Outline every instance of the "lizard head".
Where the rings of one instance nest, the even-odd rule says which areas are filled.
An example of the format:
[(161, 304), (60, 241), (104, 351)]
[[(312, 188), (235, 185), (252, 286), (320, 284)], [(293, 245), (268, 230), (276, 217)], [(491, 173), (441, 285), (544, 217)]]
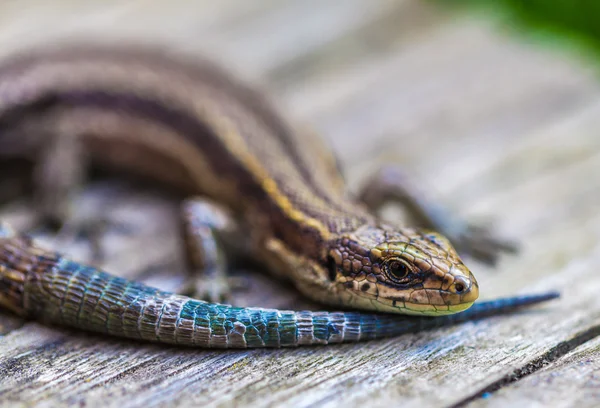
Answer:
[(330, 247), (328, 254), (329, 273), (339, 297), (346, 303), (357, 308), (397, 313), (421, 315), (439, 315), (450, 314), (462, 311), (471, 306), (478, 296), (478, 284), (471, 272), (463, 263), (454, 248), (446, 238), (434, 232), (403, 228), (401, 233), (396, 229), (383, 225), (377, 227), (369, 226), (363, 227), (353, 233), (335, 240)]

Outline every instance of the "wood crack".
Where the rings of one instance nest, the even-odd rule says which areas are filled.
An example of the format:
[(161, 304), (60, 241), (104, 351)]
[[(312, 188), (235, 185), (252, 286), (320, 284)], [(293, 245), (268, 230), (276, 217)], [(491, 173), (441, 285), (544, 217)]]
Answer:
[(559, 343), (537, 358), (533, 360), (524, 366), (514, 371), (473, 394), (448, 407), (450, 408), (461, 408), (480, 398), (487, 398), (492, 394), (503, 388), (524, 378), (538, 371), (549, 364), (559, 359), (583, 344), (600, 336), (600, 325), (596, 325), (576, 335), (569, 340), (565, 341)]

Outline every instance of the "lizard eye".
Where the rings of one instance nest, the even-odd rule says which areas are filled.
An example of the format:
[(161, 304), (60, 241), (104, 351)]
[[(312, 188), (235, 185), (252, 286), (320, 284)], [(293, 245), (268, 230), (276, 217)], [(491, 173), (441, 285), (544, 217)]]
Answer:
[(401, 260), (395, 259), (386, 263), (384, 266), (386, 273), (390, 279), (398, 283), (402, 283), (406, 282), (406, 278), (411, 270), (410, 266), (406, 264), (407, 263)]

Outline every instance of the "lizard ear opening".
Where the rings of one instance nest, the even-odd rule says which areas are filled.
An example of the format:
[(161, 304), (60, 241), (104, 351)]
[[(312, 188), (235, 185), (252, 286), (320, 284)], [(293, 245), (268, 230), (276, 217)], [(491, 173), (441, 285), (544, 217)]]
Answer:
[(331, 282), (336, 281), (337, 273), (337, 265), (333, 257), (328, 255), (327, 260), (328, 277)]

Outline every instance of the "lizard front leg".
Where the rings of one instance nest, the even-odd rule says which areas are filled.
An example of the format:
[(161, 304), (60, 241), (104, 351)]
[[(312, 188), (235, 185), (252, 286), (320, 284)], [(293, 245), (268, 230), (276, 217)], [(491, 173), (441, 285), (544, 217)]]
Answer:
[(246, 280), (242, 278), (228, 276), (228, 261), (234, 251), (238, 254), (245, 252), (244, 249), (238, 247), (239, 238), (247, 236), (247, 234), (240, 234), (241, 227), (223, 208), (205, 199), (197, 198), (184, 201), (182, 208), (182, 216), (183, 234), (186, 245), (186, 257), (188, 265), (188, 278), (181, 291), (186, 294), (215, 303), (230, 302), (232, 290), (241, 287)]
[(89, 166), (89, 158), (80, 135), (65, 132), (47, 133), (39, 150), (33, 176), (34, 203), (37, 219), (34, 223), (34, 228), (50, 229), (57, 232), (53, 240), (56, 247), (63, 247), (67, 246), (79, 237), (83, 237), (89, 241), (91, 249), (91, 263), (96, 264), (101, 264), (105, 257), (101, 242), (105, 233), (109, 228), (121, 231), (128, 232), (129, 228), (121, 223), (109, 220), (101, 205), (87, 206), (75, 206), (74, 204), (81, 193)]
[(76, 221), (72, 219), (76, 213), (72, 207), (73, 200), (83, 184), (87, 167), (87, 160), (80, 138), (66, 133), (49, 133), (43, 139), (33, 177), (36, 211), (41, 222), (56, 229), (62, 228), (66, 222)]
[(448, 209), (429, 197), (425, 189), (413, 181), (400, 167), (391, 165), (382, 168), (368, 179), (359, 192), (359, 198), (371, 211), (377, 211), (385, 204), (390, 202), (403, 204), (423, 227), (434, 229), (448, 238), (458, 251), (470, 255), (483, 262), (494, 265), (497, 261), (500, 253), (505, 252), (513, 253), (517, 251), (517, 245), (510, 241), (497, 237), (487, 228), (483, 226), (473, 225), (453, 214)]

